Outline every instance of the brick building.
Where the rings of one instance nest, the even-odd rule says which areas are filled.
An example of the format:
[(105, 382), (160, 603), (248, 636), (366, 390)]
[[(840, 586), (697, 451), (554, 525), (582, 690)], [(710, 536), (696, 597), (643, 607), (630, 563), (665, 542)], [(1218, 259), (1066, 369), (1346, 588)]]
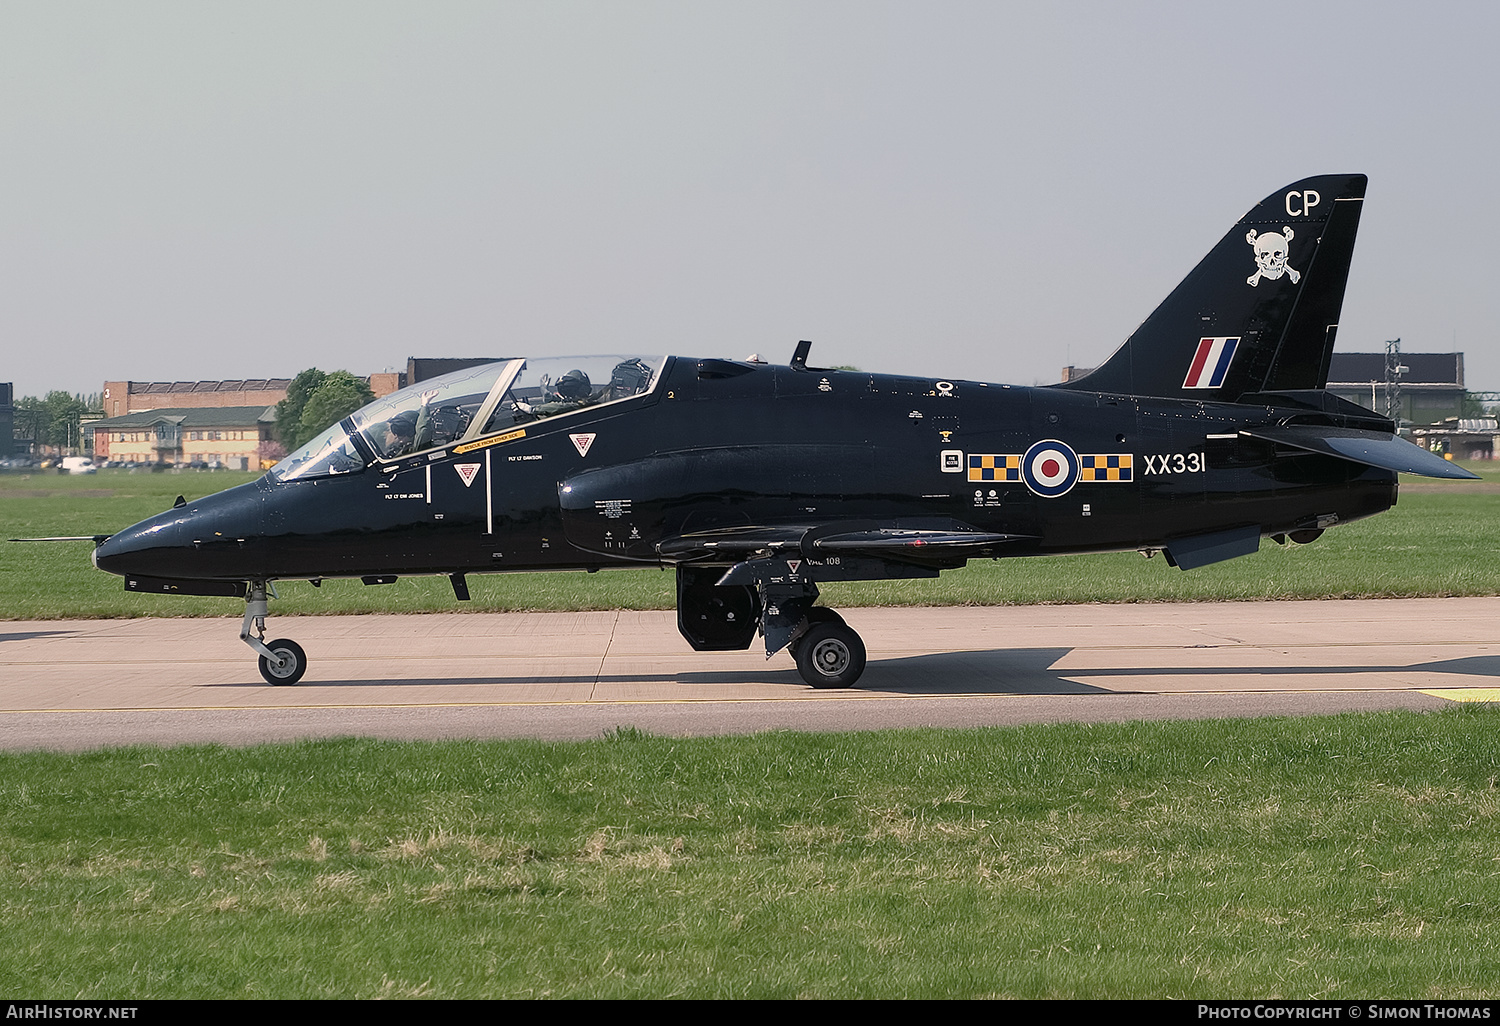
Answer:
[[(274, 434), (275, 405), (285, 399), (291, 378), (161, 382), (105, 381), (102, 396), (104, 419), (82, 425), (86, 444), (97, 462), (118, 461), (145, 463), (204, 463), (248, 470), (257, 470), (286, 454)], [(366, 379), (377, 399), (404, 386), (407, 375), (397, 372), (374, 373)]]
[(208, 381), (150, 382), (126, 381), (105, 381), (103, 389), (103, 411), (106, 418), (115, 418), (129, 414), (164, 408), (191, 409), (256, 406), (262, 409), (284, 400), (291, 378)]
[[(285, 399), (291, 378), (157, 382), (105, 381), (102, 396), (104, 419), (83, 425), (86, 446), (98, 462), (119, 461), (142, 463), (208, 463), (239, 469), (259, 469), (285, 454), (274, 434), (275, 405)], [(365, 379), (377, 399), (410, 383), (470, 366), (491, 362), (491, 358), (439, 359), (411, 357), (404, 372), (378, 372)]]
[[(103, 388), (103, 411), (106, 418), (162, 408), (193, 409), (233, 407), (272, 406), (284, 399), (292, 379), (288, 378), (160, 382), (106, 381)], [(371, 374), (366, 380), (377, 399), (405, 385), (405, 375), (397, 372)]]
[(177, 464), (202, 463), (240, 470), (261, 470), (264, 462), (278, 458), (284, 451), (274, 436), (275, 406), (166, 407), (110, 417), (84, 425), (84, 431), (92, 437), (92, 449), (96, 462), (116, 461)]

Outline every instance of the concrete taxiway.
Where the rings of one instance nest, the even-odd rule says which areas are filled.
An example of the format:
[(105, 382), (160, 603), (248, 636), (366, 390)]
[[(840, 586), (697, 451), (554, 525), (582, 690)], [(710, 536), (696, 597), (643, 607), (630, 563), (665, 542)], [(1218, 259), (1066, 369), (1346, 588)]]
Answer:
[(855, 689), (819, 692), (804, 685), (785, 652), (767, 661), (761, 651), (694, 654), (677, 634), (672, 612), (619, 612), (272, 617), (270, 637), (290, 637), (306, 648), (311, 668), (296, 687), (268, 687), (256, 671), (254, 654), (238, 640), (237, 618), (0, 622), (0, 747), (75, 750), (115, 744), (247, 743), (342, 735), (417, 738), (495, 737), (586, 738), (620, 725), (679, 735), (782, 729), (825, 730), (1322, 713), (1367, 709), (1435, 709), (1454, 701), (1500, 701), (1500, 598), (1355, 601), (853, 609), (842, 611), (869, 647), (869, 668)]

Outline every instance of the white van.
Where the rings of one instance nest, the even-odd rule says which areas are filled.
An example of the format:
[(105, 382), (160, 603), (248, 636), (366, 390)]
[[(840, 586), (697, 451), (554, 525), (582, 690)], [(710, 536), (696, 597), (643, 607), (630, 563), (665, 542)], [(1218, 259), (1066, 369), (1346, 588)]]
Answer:
[(63, 472), (71, 474), (91, 474), (96, 473), (98, 468), (89, 457), (80, 456), (63, 457), (61, 468)]

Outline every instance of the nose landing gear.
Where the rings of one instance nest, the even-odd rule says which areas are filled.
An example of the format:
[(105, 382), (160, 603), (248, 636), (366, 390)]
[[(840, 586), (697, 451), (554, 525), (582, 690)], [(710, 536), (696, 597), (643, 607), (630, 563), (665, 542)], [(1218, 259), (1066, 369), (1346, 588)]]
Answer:
[(239, 637), (259, 654), (258, 667), (263, 678), (271, 685), (295, 685), (304, 675), (307, 665), (306, 655), (298, 644), (288, 639), (277, 639), (268, 643), (264, 640), (268, 593), (275, 594), (266, 581), (250, 581), (246, 593), (246, 610)]

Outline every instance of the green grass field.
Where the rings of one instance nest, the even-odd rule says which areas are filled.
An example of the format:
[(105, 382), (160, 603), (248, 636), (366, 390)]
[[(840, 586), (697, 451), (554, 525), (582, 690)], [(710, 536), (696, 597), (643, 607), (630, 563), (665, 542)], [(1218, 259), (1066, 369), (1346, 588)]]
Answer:
[(620, 732), (596, 742), (393, 743), (353, 740), (246, 748), (115, 749), (86, 755), (0, 754), (0, 993), (31, 998), (318, 997), (1080, 997), (1493, 998), (1500, 990), (1500, 709), (1479, 706), (1435, 714), (1352, 715), (1328, 718), (672, 739)]
[[(1500, 471), (1476, 463), (1485, 483), (1405, 486), (1397, 507), (1383, 515), (1332, 529), (1311, 546), (1265, 544), (1259, 554), (1185, 573), (1132, 553), (981, 561), (932, 581), (868, 582), (824, 587), (824, 602), (830, 606), (1225, 600), (1498, 594), (1500, 581)], [(473, 602), (457, 604), (444, 578), (408, 578), (390, 586), (367, 587), (357, 582), (333, 581), (316, 590), (305, 582), (282, 582), (272, 609), (275, 614), (672, 608), (674, 596), (673, 574), (657, 569), (579, 573), (476, 575), (470, 578)], [(106, 534), (169, 507), (179, 492), (193, 498), (251, 479), (253, 475), (224, 473), (145, 474), (108, 471), (80, 478), (52, 474), (0, 475), (0, 537)], [(0, 543), (0, 619), (91, 617), (241, 615), (240, 600), (125, 594), (120, 579), (94, 570), (89, 561), (90, 542), (40, 544)]]

